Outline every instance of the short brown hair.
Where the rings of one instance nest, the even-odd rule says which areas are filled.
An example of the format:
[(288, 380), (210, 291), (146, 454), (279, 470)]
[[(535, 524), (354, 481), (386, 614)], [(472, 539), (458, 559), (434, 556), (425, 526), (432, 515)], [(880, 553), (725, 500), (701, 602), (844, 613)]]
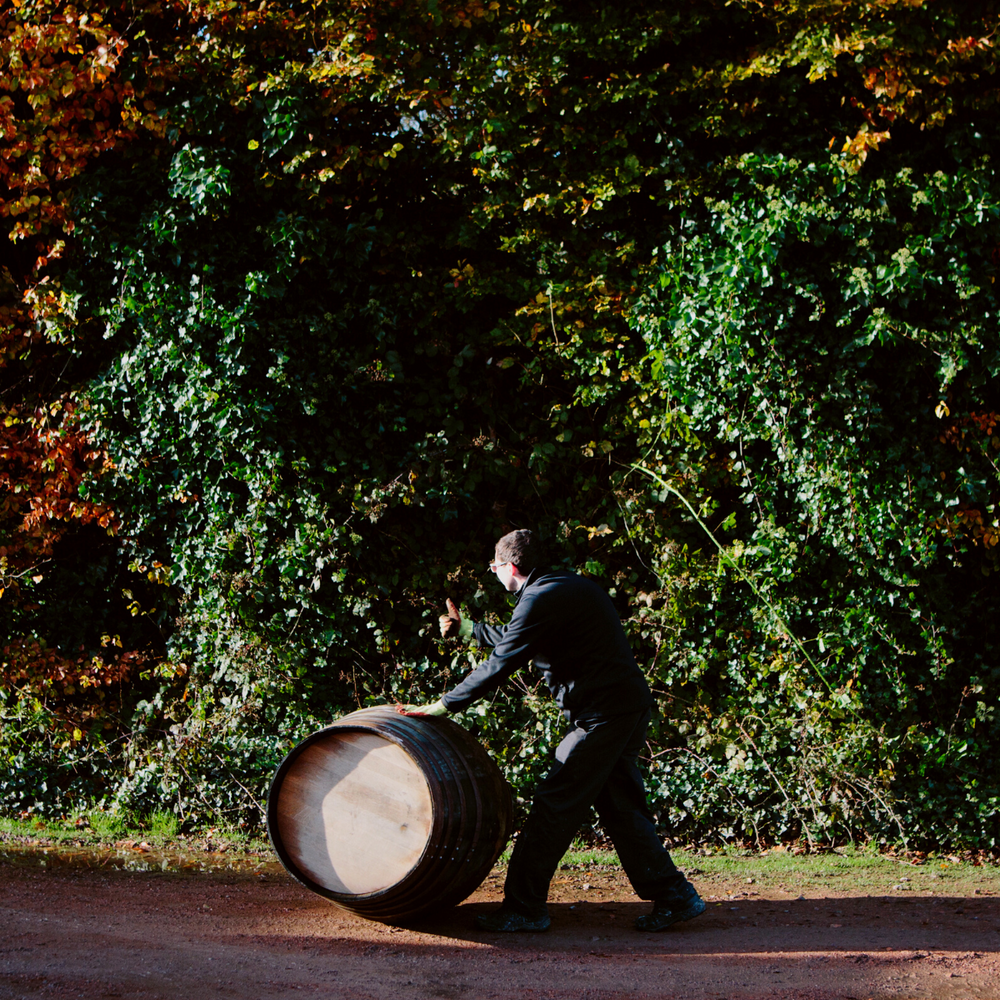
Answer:
[(497, 563), (513, 563), (522, 575), (527, 575), (541, 564), (541, 554), (539, 546), (532, 532), (526, 529), (519, 529), (502, 536), (496, 545), (495, 554)]

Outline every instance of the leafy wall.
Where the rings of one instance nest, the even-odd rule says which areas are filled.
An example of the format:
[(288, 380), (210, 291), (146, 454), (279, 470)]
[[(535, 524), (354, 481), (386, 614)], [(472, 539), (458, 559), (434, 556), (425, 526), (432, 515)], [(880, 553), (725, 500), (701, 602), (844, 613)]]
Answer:
[[(94, 799), (144, 810), (170, 803), (184, 819), (257, 823), (270, 772), (286, 748), (325, 720), (363, 704), (437, 696), (469, 667), (468, 653), (436, 638), (436, 616), (447, 593), (476, 615), (501, 621), (507, 608), (486, 567), (496, 536), (514, 526), (538, 529), (556, 561), (593, 576), (611, 591), (662, 703), (649, 768), (665, 832), (689, 838), (906, 837), (988, 846), (996, 843), (996, 784), (975, 765), (995, 746), (996, 341), (995, 4), (915, 2), (647, 5), (472, 4), (60, 4), (28, 1), (4, 14), (8, 136), (5, 219), (10, 234), (3, 379), (8, 474), (4, 486), (4, 808), (70, 811)], [(521, 794), (527, 794), (560, 723), (530, 676), (463, 720), (489, 744)]]

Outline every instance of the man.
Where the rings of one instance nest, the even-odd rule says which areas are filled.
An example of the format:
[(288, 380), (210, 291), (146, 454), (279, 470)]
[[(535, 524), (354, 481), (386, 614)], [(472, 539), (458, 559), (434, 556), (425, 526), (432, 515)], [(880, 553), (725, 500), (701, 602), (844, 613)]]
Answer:
[(593, 582), (569, 572), (543, 568), (532, 532), (519, 529), (501, 537), (490, 567), (505, 588), (519, 596), (509, 623), (501, 629), (464, 620), (450, 598), (441, 621), (442, 634), (474, 637), (478, 644), (493, 647), (492, 654), (451, 691), (429, 707), (405, 706), (407, 714), (441, 715), (462, 709), (497, 688), (510, 674), (534, 661), (571, 726), (557, 749), (552, 770), (538, 785), (529, 814), (512, 853), (505, 885), (505, 898), (499, 911), (477, 918), (478, 926), (489, 931), (544, 931), (550, 926), (546, 899), (551, 878), (591, 806), (595, 806), (636, 894), (655, 903), (652, 913), (637, 919), (638, 930), (659, 931), (704, 912), (705, 904), (673, 862), (656, 833), (636, 759), (643, 748), (652, 702), (650, 690), (634, 659), (618, 617), (607, 594)]

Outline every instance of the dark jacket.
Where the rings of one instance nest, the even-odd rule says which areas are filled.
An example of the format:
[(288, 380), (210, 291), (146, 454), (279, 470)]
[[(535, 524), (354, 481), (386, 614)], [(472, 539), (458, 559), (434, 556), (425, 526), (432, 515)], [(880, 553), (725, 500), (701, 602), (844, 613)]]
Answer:
[(476, 623), (473, 634), (480, 646), (494, 646), (492, 654), (441, 700), (450, 711), (458, 711), (496, 689), (511, 674), (533, 661), (565, 715), (572, 720), (639, 712), (653, 704), (649, 688), (633, 656), (615, 608), (604, 590), (592, 581), (566, 571), (534, 569), (520, 591), (510, 621), (503, 629)]

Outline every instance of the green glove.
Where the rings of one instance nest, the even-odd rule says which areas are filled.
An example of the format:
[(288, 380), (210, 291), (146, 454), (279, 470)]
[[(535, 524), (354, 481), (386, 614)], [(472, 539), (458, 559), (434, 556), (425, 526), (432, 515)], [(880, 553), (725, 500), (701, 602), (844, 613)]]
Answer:
[(439, 700), (427, 706), (416, 705), (402, 705), (397, 707), (397, 710), (400, 714), (413, 717), (440, 717), (448, 714), (448, 710), (442, 701)]

